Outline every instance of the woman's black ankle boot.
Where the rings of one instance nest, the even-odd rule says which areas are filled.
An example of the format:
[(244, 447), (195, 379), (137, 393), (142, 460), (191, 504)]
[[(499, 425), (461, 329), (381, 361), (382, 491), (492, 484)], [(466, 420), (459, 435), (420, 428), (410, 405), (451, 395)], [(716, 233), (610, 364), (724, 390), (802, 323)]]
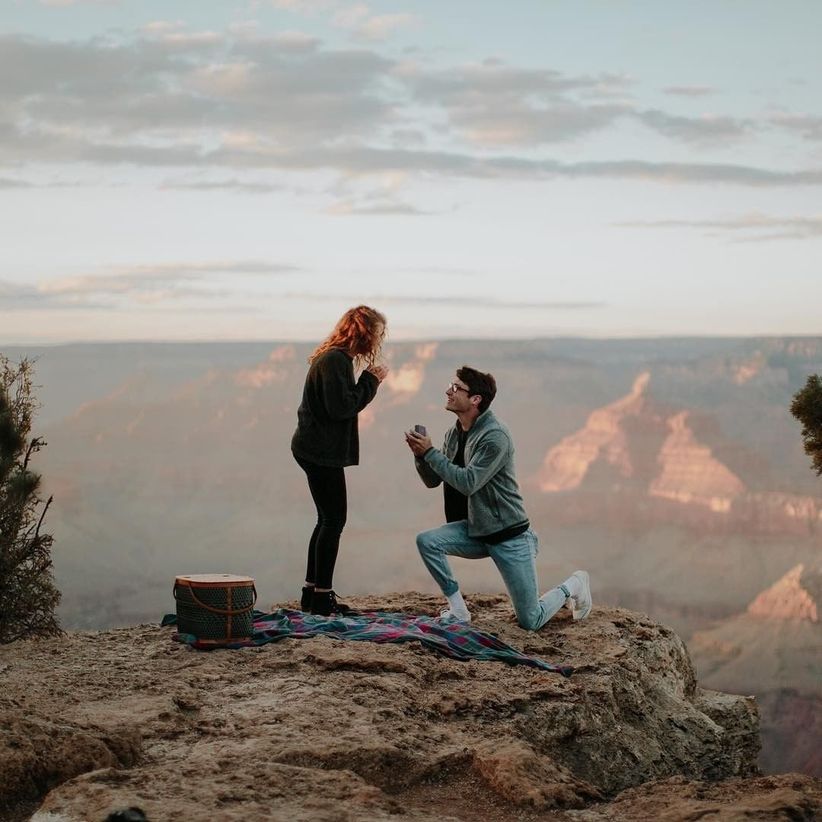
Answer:
[(329, 616), (334, 615), (344, 616), (349, 615), (356, 615), (355, 611), (345, 604), (338, 602), (334, 591), (318, 592), (315, 589), (311, 604), (311, 613), (315, 615)]
[(303, 586), (300, 604), (300, 610), (304, 612), (310, 612), (312, 604), (312, 599), (314, 592), (314, 586)]
[(332, 612), (335, 599), (331, 591), (323, 592), (318, 592), (314, 591), (311, 602), (310, 610), (311, 614), (325, 616), (330, 616)]

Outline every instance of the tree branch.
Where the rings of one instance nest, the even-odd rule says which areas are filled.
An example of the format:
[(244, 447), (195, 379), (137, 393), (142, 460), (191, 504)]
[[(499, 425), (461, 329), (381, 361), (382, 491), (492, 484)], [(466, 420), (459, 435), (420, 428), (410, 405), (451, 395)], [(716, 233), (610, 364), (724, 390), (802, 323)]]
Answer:
[(45, 505), (35, 530), (34, 539), (39, 539), (39, 531), (44, 519), (48, 509), (53, 500), (53, 495), (50, 495)]

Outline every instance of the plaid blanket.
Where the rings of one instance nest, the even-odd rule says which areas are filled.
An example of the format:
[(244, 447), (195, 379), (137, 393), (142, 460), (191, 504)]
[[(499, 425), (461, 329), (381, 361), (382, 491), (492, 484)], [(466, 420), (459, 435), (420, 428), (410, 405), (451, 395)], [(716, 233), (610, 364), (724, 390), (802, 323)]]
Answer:
[[(257, 646), (287, 638), (308, 638), (323, 635), (338, 639), (384, 643), (399, 643), (418, 641), (424, 646), (451, 658), (462, 660), (477, 659), (525, 665), (570, 676), (574, 669), (570, 666), (553, 664), (522, 653), (493, 635), (459, 623), (444, 623), (433, 617), (384, 612), (369, 612), (351, 616), (330, 618), (310, 615), (297, 610), (279, 609), (270, 613), (254, 612), (252, 638), (221, 647)], [(199, 649), (212, 649), (213, 645), (201, 644), (194, 635), (175, 632), (174, 639)], [(172, 614), (164, 618), (162, 625), (176, 624), (176, 616)]]

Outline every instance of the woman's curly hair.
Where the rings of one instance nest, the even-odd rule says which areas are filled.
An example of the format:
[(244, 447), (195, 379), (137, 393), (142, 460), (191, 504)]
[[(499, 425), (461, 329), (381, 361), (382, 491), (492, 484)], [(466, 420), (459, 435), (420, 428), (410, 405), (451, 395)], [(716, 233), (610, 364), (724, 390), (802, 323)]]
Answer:
[(337, 323), (333, 331), (314, 351), (309, 358), (310, 364), (319, 356), (332, 348), (341, 348), (353, 357), (358, 363), (366, 368), (375, 365), (380, 355), (386, 324), (386, 318), (382, 313), (366, 305), (360, 305), (346, 311)]

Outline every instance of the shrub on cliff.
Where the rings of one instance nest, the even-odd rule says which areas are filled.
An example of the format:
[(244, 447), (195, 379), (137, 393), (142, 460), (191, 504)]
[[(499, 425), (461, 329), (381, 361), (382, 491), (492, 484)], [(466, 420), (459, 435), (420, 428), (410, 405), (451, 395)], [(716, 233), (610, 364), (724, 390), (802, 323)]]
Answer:
[(822, 475), (822, 381), (818, 375), (810, 375), (804, 388), (795, 394), (791, 407), (791, 412), (802, 424), (802, 434), (805, 451), (812, 460), (812, 469), (816, 471), (817, 475)]
[(23, 637), (56, 635), (61, 631), (54, 611), (61, 597), (53, 581), (51, 553), (53, 537), (40, 531), (52, 497), (44, 503), (40, 493), (41, 477), (30, 468), (30, 460), (45, 444), (41, 437), (30, 438), (33, 415), (37, 405), (33, 392), (33, 364), (25, 358), (15, 366), (4, 356), (0, 354), (0, 645)]

